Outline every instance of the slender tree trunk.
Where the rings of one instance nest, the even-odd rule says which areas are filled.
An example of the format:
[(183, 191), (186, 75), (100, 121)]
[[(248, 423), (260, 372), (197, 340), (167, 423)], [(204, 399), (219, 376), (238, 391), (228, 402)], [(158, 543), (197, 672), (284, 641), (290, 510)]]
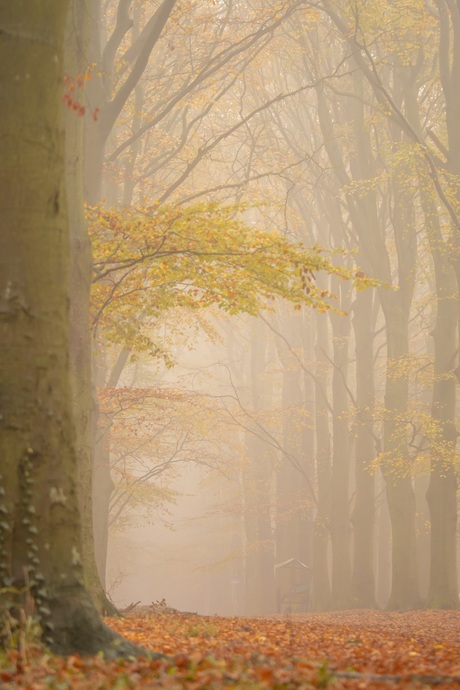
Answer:
[[(111, 428), (113, 420), (112, 416), (102, 413), (98, 406), (94, 406), (95, 429), (94, 452), (94, 478), (93, 483), (94, 491), (93, 504), (94, 526), (94, 541), (97, 567), (102, 586), (106, 588), (107, 568), (107, 560), (109, 537), (110, 511), (111, 499), (115, 487), (111, 471)], [(128, 348), (122, 348), (109, 374), (107, 370), (107, 360), (105, 347), (101, 352), (94, 357), (95, 379), (97, 388), (116, 388), (131, 352)], [(109, 611), (113, 612), (113, 607), (109, 607)]]
[[(435, 362), (436, 380), (434, 385), (432, 415), (442, 439), (441, 445), (432, 444), (432, 463), (430, 483), (427, 496), (432, 520), (432, 545), (429, 601), (442, 601), (446, 605), (458, 605), (457, 583), (454, 588), (455, 558), (452, 554), (455, 547), (454, 533), (456, 528), (456, 478), (452, 463), (456, 440), (456, 434), (453, 423), (455, 400), (452, 371), (455, 367), (452, 361), (453, 345), (452, 334), (442, 333), (451, 329), (441, 327), (438, 318), (435, 330)], [(457, 274), (457, 292), (460, 287), (460, 268), (458, 257), (460, 223), (456, 209), (460, 196), (458, 184), (460, 169), (460, 93), (458, 87), (458, 77), (460, 73), (460, 11), (459, 4), (448, 0), (438, 0), (436, 6), (440, 40), (438, 56), (440, 82), (445, 100), (445, 121), (448, 143), (441, 146), (446, 159), (446, 168), (452, 175), (452, 188), (446, 196), (440, 184), (435, 185), (437, 198), (449, 213), (453, 231), (449, 248), (455, 247), (452, 258)], [(352, 48), (357, 66), (363, 71), (378, 101), (382, 104), (386, 101), (393, 118), (393, 123), (398, 122), (399, 133), (404, 132), (411, 141), (419, 146), (426, 133), (421, 131), (417, 117), (419, 85), (418, 73), (424, 64), (399, 66), (392, 74), (391, 100), (382, 85), (381, 76), (364, 56), (351, 32), (347, 34), (346, 22), (329, 3), (324, 3), (325, 8)], [(390, 510), (394, 515), (407, 516), (407, 506), (413, 503), (407, 475), (401, 478), (400, 491), (406, 485), (407, 504), (406, 511), (396, 510), (396, 478), (388, 475), (390, 494)], [(437, 177), (435, 156), (424, 153), (424, 161), (429, 164), (430, 185), (422, 184), (422, 204), (430, 204), (430, 196), (433, 192), (431, 181)], [(393, 535), (399, 543), (405, 530), (407, 538), (409, 570), (413, 561), (412, 547), (413, 537), (407, 533), (407, 526), (398, 536), (393, 529)], [(397, 246), (399, 256), (404, 243), (404, 231)], [(390, 600), (390, 606), (401, 598), (394, 592)], [(443, 310), (438, 295), (438, 316)], [(398, 560), (403, 557), (403, 549), (400, 543)], [(410, 586), (409, 580), (405, 585), (397, 588), (407, 590)], [(444, 245), (442, 236), (435, 253)], [(396, 572), (403, 573), (402, 561)], [(426, 216), (428, 228), (431, 224), (430, 215)], [(386, 425), (391, 434), (395, 430)], [(447, 303), (452, 297), (442, 298)], [(393, 444), (389, 438), (387, 448)], [(406, 279), (412, 279), (406, 271)], [(458, 315), (453, 321), (459, 323)], [(455, 195), (457, 202), (451, 203)], [(423, 59), (423, 51), (418, 55)]]
[[(101, 40), (101, 0), (88, 0), (91, 4), (90, 21), (89, 25), (90, 47), (88, 51), (88, 62), (93, 66), (92, 75), (87, 88), (87, 98), (90, 117), (86, 119), (84, 135), (84, 190), (86, 202), (90, 205), (105, 203), (116, 205), (118, 190), (112, 179), (104, 179), (104, 166), (107, 144), (115, 126), (118, 111), (122, 106), (116, 102), (122, 95), (122, 87), (113, 95), (112, 90), (114, 62), (102, 51)], [(88, 415), (93, 417), (93, 427), (98, 426), (102, 442), (93, 448), (93, 511), (95, 531), (95, 546), (98, 571), (104, 588), (105, 584), (110, 500), (113, 484), (110, 471), (110, 422), (102, 429), (97, 406), (97, 391), (93, 390), (94, 404)], [(156, 18), (135, 62), (132, 74), (139, 80), (147, 64), (149, 55), (160, 35), (174, 7), (176, 0), (164, 0), (156, 13)], [(98, 597), (106, 611), (115, 612), (103, 591), (99, 589)], [(140, 108), (141, 87), (137, 86), (136, 103)], [(98, 335), (99, 347), (105, 347), (103, 333)], [(139, 39), (139, 27), (137, 23), (134, 33), (134, 40)], [(140, 141), (139, 140), (132, 149), (132, 161)], [(137, 112), (133, 129), (139, 126)], [(124, 202), (129, 204), (130, 200), (125, 194)], [(126, 16), (124, 20), (129, 25), (131, 20)], [(110, 198), (104, 198), (104, 191), (108, 194)], [(98, 370), (98, 363), (94, 362), (94, 368)], [(136, 16), (139, 21), (139, 13), (136, 9)], [(96, 376), (100, 375), (100, 371), (96, 371)], [(99, 377), (105, 382), (104, 376)]]
[(434, 377), (431, 414), (437, 425), (437, 435), (431, 446), (431, 469), (429, 485), (426, 496), (430, 513), (430, 575), (427, 605), (433, 608), (459, 608), (456, 543), (457, 533), (457, 475), (455, 453), (458, 434), (456, 428), (456, 376), (453, 370), (455, 364), (457, 323), (456, 302), (458, 295), (453, 272), (446, 251), (440, 241), (441, 237), (436, 213), (427, 199), (426, 219), (431, 233), (432, 254), (435, 266), (437, 309), (435, 326), (431, 334), (434, 342)]
[(328, 547), (330, 536), (331, 459), (330, 450), (329, 411), (327, 396), (328, 374), (329, 364), (325, 356), (328, 351), (327, 317), (322, 314), (317, 314), (316, 322), (317, 334), (315, 350), (316, 358), (315, 387), (316, 446), (317, 498), (318, 502), (313, 535), (313, 610), (329, 610), (331, 605), (331, 593), (328, 560)]
[(244, 519), (246, 542), (245, 575), (245, 615), (257, 615), (275, 613), (274, 555), (274, 544), (270, 514), (270, 488), (273, 460), (272, 456), (260, 440), (249, 434), (246, 441), (248, 454), (246, 471), (244, 477), (245, 500)]
[[(141, 150), (141, 139), (139, 136), (129, 148), (129, 152), (126, 158), (124, 169), (123, 189), (122, 202), (123, 206), (128, 206), (132, 204), (134, 193), (136, 186), (135, 173), (135, 169), (137, 158)], [(142, 124), (142, 116), (144, 104), (144, 88), (139, 82), (136, 86), (134, 94), (134, 112), (131, 130), (134, 136), (138, 132)], [(134, 5), (133, 10), (132, 46), (138, 40), (140, 33), (140, 24), (143, 11), (143, 6), (139, 5)]]
[[(392, 370), (402, 364), (408, 352), (408, 322), (413, 290), (416, 254), (417, 250), (412, 190), (404, 185), (396, 171), (391, 180), (393, 203), (391, 217), (394, 241), (397, 251), (398, 291), (395, 295), (387, 289), (379, 289), (379, 296), (384, 314), (387, 338), (387, 371), (385, 387), (385, 401), (384, 444), (381, 468), (386, 481), (387, 496), (392, 527), (392, 592), (388, 604), (389, 608), (411, 608), (420, 605), (417, 578), (416, 539), (415, 520), (415, 499), (413, 490), (405, 427), (408, 399), (408, 385), (407, 374)], [(380, 224), (375, 202), (375, 193), (371, 193), (356, 203), (350, 198), (350, 213), (367, 261), (376, 275), (388, 284), (392, 283), (392, 270), (383, 232), (378, 230)], [(368, 178), (375, 174), (374, 158), (368, 140), (363, 141), (364, 124), (362, 103), (363, 85), (362, 75), (356, 74), (354, 79), (356, 95), (354, 110), (358, 155), (354, 164), (358, 177)], [(404, 100), (403, 82), (406, 76), (405, 68), (396, 67), (393, 71), (393, 97), (402, 109)], [(390, 124), (390, 136), (397, 147), (404, 139), (399, 129)]]
[(416, 545), (415, 504), (415, 496), (412, 483), (411, 470), (407, 455), (406, 415), (408, 396), (408, 382), (406, 373), (394, 374), (391, 370), (392, 366), (397, 366), (407, 353), (407, 318), (398, 299), (398, 295), (393, 295), (388, 301), (385, 315), (386, 321), (388, 363), (384, 404), (385, 410), (383, 455), (381, 467), (386, 484), (386, 489), (392, 532), (392, 589), (387, 607), (391, 609), (417, 608), (421, 604), (418, 585)]
[[(445, 100), (445, 118), (448, 141), (447, 168), (452, 176), (452, 192), (455, 198), (456, 217), (452, 218), (452, 233), (454, 252), (451, 251), (451, 242), (444, 244), (439, 228), (438, 215), (430, 214), (431, 198), (427, 195), (424, 208), (435, 267), (437, 298), (437, 315), (433, 336), (435, 355), (435, 379), (433, 389), (432, 416), (438, 422), (441, 441), (440, 452), (433, 446), (430, 484), (427, 493), (431, 522), (431, 557), (428, 605), (456, 609), (459, 605), (456, 553), (457, 511), (457, 491), (458, 483), (455, 454), (458, 433), (455, 425), (456, 385), (455, 377), (459, 378), (458, 355), (459, 332), (455, 344), (454, 323), (460, 330), (460, 263), (459, 259), (460, 231), (459, 213), (460, 193), (458, 182), (460, 171), (460, 91), (458, 87), (458, 79), (460, 68), (460, 5), (448, 0), (440, 0), (436, 3), (439, 14), (440, 39), (439, 44), (439, 62), (440, 78)], [(456, 278), (457, 314), (453, 314), (453, 299), (454, 293), (449, 259), (453, 265)]]
[[(350, 474), (350, 455), (349, 416), (347, 383), (348, 369), (348, 349), (351, 323), (349, 317), (331, 314), (330, 318), (332, 326), (333, 358), (334, 365), (332, 377), (333, 411), (332, 420), (333, 446), (331, 484), (331, 516), (332, 572), (332, 608), (336, 610), (351, 607), (351, 562), (350, 539), (351, 533), (349, 492)], [(337, 284), (333, 291), (340, 294), (340, 308), (349, 313), (350, 307), (350, 286)]]
[[(293, 558), (310, 567), (311, 563), (311, 517), (316, 498), (312, 493), (313, 481), (311, 464), (314, 456), (305, 432), (312, 420), (306, 419), (304, 379), (298, 357), (293, 355), (291, 348), (297, 353), (301, 352), (302, 342), (301, 333), (302, 323), (301, 314), (292, 311), (282, 322), (282, 330), (289, 340), (290, 348), (284, 342), (278, 345), (278, 354), (283, 366), (282, 375), (283, 449), (287, 455), (282, 455), (277, 465), (276, 480), (276, 563), (280, 564)], [(299, 589), (298, 595), (285, 604), (293, 612), (307, 611), (309, 604), (310, 570), (298, 567), (297, 582)], [(291, 571), (287, 568), (279, 568), (276, 572), (277, 600), (278, 610), (283, 608), (283, 596), (292, 594)]]
[[(260, 429), (257, 425), (253, 429), (254, 433), (248, 432), (246, 438), (247, 455), (246, 472), (244, 483), (246, 501), (245, 510), (246, 554), (245, 583), (245, 615), (252, 615), (272, 613), (276, 610), (275, 601), (274, 560), (274, 541), (270, 513), (270, 494), (273, 466), (273, 450), (264, 440)], [(270, 399), (264, 374), (267, 360), (267, 330), (256, 319), (252, 319), (251, 330), (250, 375), (251, 405), (255, 415), (260, 415)]]
[(430, 565), (430, 535), (431, 531), (430, 526), (430, 517), (428, 504), (426, 498), (426, 493), (429, 483), (429, 476), (420, 476), (415, 478), (414, 485), (416, 504), (416, 519), (417, 557), (421, 600), (426, 604), (428, 596)]
[(377, 483), (378, 497), (376, 515), (376, 540), (377, 544), (376, 555), (376, 594), (377, 602), (380, 607), (385, 607), (389, 599), (391, 590), (391, 528), (387, 501), (385, 495), (384, 482), (382, 476)]
[[(300, 552), (300, 560), (312, 568), (313, 560), (313, 535), (314, 517), (317, 500), (315, 481), (315, 434), (314, 411), (314, 380), (309, 373), (314, 359), (313, 351), (314, 347), (314, 337), (312, 331), (312, 327), (315, 317), (312, 310), (304, 312), (304, 316), (301, 337), (303, 359), (309, 371), (304, 371), (303, 380), (303, 415), (304, 413), (302, 440), (302, 455), (304, 459), (305, 471), (309, 481), (309, 487), (306, 497), (307, 522)], [(311, 594), (312, 572), (310, 575), (309, 610), (311, 606)]]
[(355, 608), (372, 608), (376, 607), (374, 567), (375, 485), (374, 471), (372, 465), (375, 455), (372, 414), (374, 405), (374, 391), (373, 330), (372, 326), (373, 292), (369, 290), (357, 292), (354, 305), (353, 324), (356, 346), (356, 399), (355, 442), (355, 478), (356, 490), (352, 518), (354, 534), (352, 585), (352, 596)]

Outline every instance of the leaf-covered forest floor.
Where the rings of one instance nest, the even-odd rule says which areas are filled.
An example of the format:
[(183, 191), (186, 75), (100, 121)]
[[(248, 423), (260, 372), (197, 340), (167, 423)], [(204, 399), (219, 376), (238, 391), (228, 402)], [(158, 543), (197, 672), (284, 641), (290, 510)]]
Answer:
[(71, 690), (116, 690), (166, 688), (170, 690), (207, 690), (240, 688), (245, 690), (330, 688), (334, 689), (409, 688), (415, 690), (433, 686), (440, 688), (460, 687), (460, 611), (436, 611), (386, 612), (358, 610), (338, 612), (250, 618), (211, 617), (177, 613), (152, 614), (144, 608), (119, 619), (108, 619), (108, 625), (127, 638), (147, 648), (167, 655), (165, 659), (155, 660), (141, 659), (108, 662), (99, 657), (85, 659), (75, 656), (64, 659), (33, 653), (33, 649), (21, 653), (11, 651), (2, 661), (0, 672), (0, 689), (5, 690)]

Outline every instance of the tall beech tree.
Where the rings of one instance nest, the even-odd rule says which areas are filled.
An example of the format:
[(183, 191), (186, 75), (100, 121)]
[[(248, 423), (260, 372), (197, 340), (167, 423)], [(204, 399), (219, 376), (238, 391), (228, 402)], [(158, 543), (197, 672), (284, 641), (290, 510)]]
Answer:
[(30, 586), (45, 641), (54, 650), (60, 653), (104, 651), (109, 656), (132, 653), (137, 649), (120, 639), (102, 623), (82, 582), (80, 519), (76, 488), (77, 461), (71, 404), (69, 365), (69, 234), (64, 171), (64, 150), (62, 130), (63, 56), (67, 3), (60, 0), (19, 0), (12, 4), (2, 3), (0, 7), (0, 105), (2, 112), (0, 127), (0, 211), (2, 222), (0, 237), (0, 320), (1, 328), (0, 363), (0, 439), (1, 469), (0, 587), (20, 591), (26, 586)]

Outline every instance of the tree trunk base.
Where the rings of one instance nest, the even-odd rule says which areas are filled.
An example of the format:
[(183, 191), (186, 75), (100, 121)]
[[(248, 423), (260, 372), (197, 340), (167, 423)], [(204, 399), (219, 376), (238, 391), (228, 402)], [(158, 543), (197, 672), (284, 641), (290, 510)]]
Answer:
[(126, 640), (121, 637), (102, 622), (88, 595), (83, 591), (79, 597), (65, 597), (61, 594), (50, 603), (51, 613), (50, 620), (44, 622), (43, 627), (45, 631), (43, 638), (45, 643), (53, 653), (64, 656), (71, 654), (94, 655), (101, 653), (107, 659), (125, 658), (131, 656), (135, 657), (166, 658), (162, 654), (149, 651)]

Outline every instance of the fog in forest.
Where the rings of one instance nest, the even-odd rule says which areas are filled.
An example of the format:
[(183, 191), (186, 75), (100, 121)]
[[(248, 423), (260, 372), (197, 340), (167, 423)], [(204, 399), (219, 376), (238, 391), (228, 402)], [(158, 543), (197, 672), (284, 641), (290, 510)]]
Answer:
[[(0, 641), (5, 669), (0, 683), (100, 684), (212, 686), (325, 687), (336, 681), (373, 685), (380, 680), (428, 686), (459, 682), (453, 609), (460, 610), (459, 590), (460, 174), (460, 0), (46, 0), (0, 2), (0, 218)], [(207, 621), (181, 612), (228, 617), (208, 627)]]
[[(214, 614), (231, 615), (244, 613), (243, 590), (243, 576), (244, 558), (242, 546), (243, 513), (237, 502), (238, 471), (235, 467), (239, 456), (227, 448), (225, 439), (214, 438), (215, 447), (214, 468), (206, 458), (200, 458), (201, 445), (198, 437), (194, 451), (194, 460), (185, 462), (164, 479), (173, 493), (172, 500), (157, 508), (151, 517), (145, 517), (146, 511), (140, 506), (126, 528), (119, 531), (115, 528), (109, 539), (107, 584), (110, 595), (120, 608), (139, 600), (146, 604), (162, 602), (173, 608), (210, 615)], [(206, 396), (231, 395), (226, 362), (220, 360), (225, 354), (221, 348), (209, 342), (198, 342), (192, 352), (180, 353), (177, 366), (171, 374), (166, 374), (167, 385), (176, 386), (180, 382), (183, 389)], [(178, 440), (176, 435), (172, 440), (174, 446)]]
[[(95, 565), (90, 536), (90, 509), (84, 504), (85, 568), (120, 609), (138, 601), (198, 612), (247, 615), (374, 607), (458, 607), (457, 451), (459, 174), (460, 148), (457, 77), (460, 67), (458, 8), (449, 2), (288, 2), (108, 0), (84, 20), (86, 43), (69, 55), (67, 84), (69, 173), (86, 204), (93, 257), (91, 304), (93, 437), (81, 467), (93, 462)], [(80, 268), (88, 265), (77, 237), (71, 324), (78, 434), (88, 440), (89, 428), (78, 382), (88, 377), (88, 349), (81, 351), (78, 329), (84, 304)], [(82, 159), (73, 154), (83, 140)]]
[[(292, 335), (279, 329), (279, 315), (269, 314), (259, 321), (253, 317), (215, 318), (211, 338), (198, 337), (191, 349), (179, 348), (174, 369), (152, 369), (148, 357), (127, 366), (119, 386), (124, 387), (130, 380), (136, 388), (160, 380), (159, 390), (179, 391), (186, 396), (185, 404), (198, 431), (190, 430), (187, 410), (185, 420), (180, 418), (181, 410), (168, 410), (154, 419), (156, 441), (135, 465), (136, 451), (129, 457), (130, 436), (126, 439), (128, 450), (124, 462), (134, 476), (141, 476), (146, 467), (161, 465), (165, 457), (178, 464), (164, 470), (154, 484), (156, 491), (137, 497), (135, 488), (122, 517), (110, 530), (106, 584), (109, 595), (121, 609), (136, 601), (205, 614), (235, 615), (316, 610), (313, 587), (315, 498), (310, 497), (315, 475), (314, 368), (308, 360), (302, 361), (289, 340), (307, 325), (310, 342), (315, 342), (314, 324), (295, 312), (289, 316), (294, 323)], [(375, 604), (384, 607), (390, 594), (391, 530), (383, 480), (376, 466), (368, 469), (374, 488), (375, 519), (372, 568), (375, 573)], [(426, 477), (418, 478), (417, 543), (422, 597), (427, 594), (429, 553), (429, 516), (423, 504)], [(332, 548), (329, 542), (325, 556), (325, 577), (332, 577)], [(355, 479), (351, 471), (348, 480), (349, 505), (352, 509), (356, 491)], [(331, 377), (334, 370), (332, 361), (323, 362), (323, 375)], [(163, 421), (171, 424), (170, 414), (179, 416), (171, 436)], [(258, 415), (250, 402), (255, 389), (258, 400)], [(114, 452), (112, 476), (116, 477), (119, 460)], [(329, 314), (318, 315), (328, 332)], [(350, 520), (350, 555), (353, 551), (352, 524)], [(246, 581), (254, 582), (247, 598)], [(120, 497), (115, 489), (114, 512)], [(352, 410), (348, 416), (351, 427), (354, 419)], [(259, 537), (264, 528), (265, 541)]]

